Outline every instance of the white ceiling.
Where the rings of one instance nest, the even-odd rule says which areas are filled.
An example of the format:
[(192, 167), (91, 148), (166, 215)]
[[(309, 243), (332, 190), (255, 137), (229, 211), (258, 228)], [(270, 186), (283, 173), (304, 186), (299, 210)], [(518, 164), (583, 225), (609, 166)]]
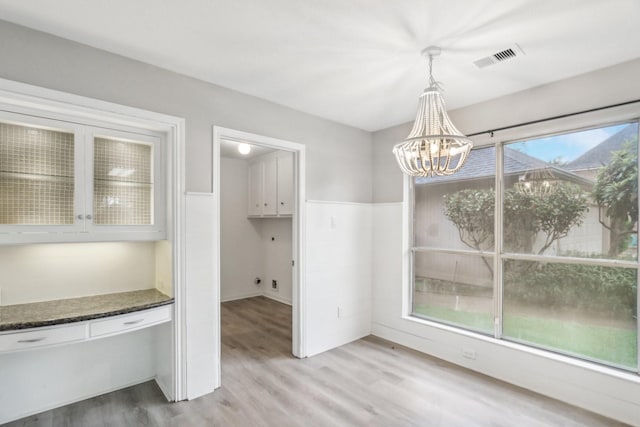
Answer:
[[(456, 108), (640, 57), (640, 0), (234, 0), (0, 0), (0, 18), (24, 25), (266, 99), (289, 107), (370, 131), (413, 120), (418, 97), (426, 83), (426, 62), (419, 52), (428, 45), (440, 45), (444, 51), (434, 64), (434, 76), (443, 82), (448, 109)], [(510, 46), (517, 42), (527, 54), (521, 58), (478, 70), (472, 62)]]
[(240, 159), (247, 160), (259, 156), (272, 152), (277, 150), (261, 146), (249, 144), (251, 148), (251, 150), (248, 154), (244, 155), (239, 153), (238, 148), (240, 141), (222, 140), (220, 147), (220, 153), (221, 157), (228, 158)]

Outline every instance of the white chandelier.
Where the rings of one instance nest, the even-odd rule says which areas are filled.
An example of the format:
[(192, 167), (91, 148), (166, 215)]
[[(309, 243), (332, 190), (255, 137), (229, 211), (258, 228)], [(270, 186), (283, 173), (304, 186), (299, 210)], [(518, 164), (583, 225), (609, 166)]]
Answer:
[(473, 146), (469, 138), (465, 136), (453, 125), (446, 112), (439, 85), (433, 77), (432, 72), (433, 57), (441, 53), (440, 47), (430, 46), (423, 50), (422, 54), (429, 57), (429, 87), (425, 89), (419, 100), (417, 115), (411, 132), (404, 141), (394, 146), (393, 151), (400, 167), (405, 174), (412, 176), (419, 176), (450, 175), (458, 171), (464, 164)]

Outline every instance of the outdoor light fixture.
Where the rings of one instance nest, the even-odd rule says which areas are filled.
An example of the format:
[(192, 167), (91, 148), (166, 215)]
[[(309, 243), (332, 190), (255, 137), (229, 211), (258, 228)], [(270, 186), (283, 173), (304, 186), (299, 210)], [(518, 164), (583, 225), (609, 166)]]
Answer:
[(554, 176), (548, 169), (539, 169), (530, 171), (518, 177), (518, 182), (514, 185), (518, 191), (524, 194), (543, 195), (552, 193), (556, 190), (558, 183), (557, 179)]
[(238, 152), (243, 155), (245, 155), (249, 154), (251, 150), (251, 146), (249, 144), (245, 143), (239, 143), (238, 148)]
[(417, 115), (411, 132), (404, 141), (394, 146), (393, 151), (401, 169), (406, 175), (427, 177), (437, 175), (451, 175), (459, 170), (463, 166), (473, 146), (469, 138), (465, 136), (453, 125), (446, 112), (444, 101), (441, 95), (439, 85), (433, 77), (432, 72), (433, 57), (440, 55), (441, 51), (440, 47), (430, 46), (423, 50), (422, 54), (429, 58), (429, 87), (425, 89), (419, 100)]

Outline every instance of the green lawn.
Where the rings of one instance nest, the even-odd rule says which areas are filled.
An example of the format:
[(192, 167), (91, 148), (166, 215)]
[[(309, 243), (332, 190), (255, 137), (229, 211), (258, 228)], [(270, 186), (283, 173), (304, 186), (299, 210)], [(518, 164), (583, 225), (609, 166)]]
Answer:
[[(567, 353), (599, 360), (608, 363), (627, 367), (635, 369), (637, 362), (637, 334), (635, 330), (612, 327), (591, 325), (545, 318), (505, 315), (503, 322), (503, 336), (517, 340), (535, 344)], [(416, 304), (415, 313), (423, 315), (449, 323), (492, 334), (493, 328), (492, 316), (487, 313), (481, 313), (458, 311), (448, 308)]]

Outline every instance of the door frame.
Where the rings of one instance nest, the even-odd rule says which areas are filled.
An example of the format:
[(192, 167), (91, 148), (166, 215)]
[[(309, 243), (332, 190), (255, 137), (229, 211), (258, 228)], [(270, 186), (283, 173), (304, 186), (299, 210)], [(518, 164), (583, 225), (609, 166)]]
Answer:
[[(306, 186), (305, 182), (306, 170), (305, 145), (298, 143), (218, 126), (213, 126), (213, 161), (212, 186), (214, 195), (216, 240), (215, 244), (217, 256), (214, 261), (215, 275), (215, 291), (218, 306), (220, 302), (220, 166), (220, 147), (223, 140), (238, 141), (269, 148), (292, 152), (294, 156), (294, 194), (293, 211), (292, 256), (292, 353), (295, 357), (302, 358), (307, 357), (306, 346), (306, 286), (305, 282), (306, 222), (305, 208), (306, 194)], [(218, 338), (218, 369), (220, 369), (221, 350), (220, 312), (219, 309), (215, 327)], [(222, 373), (218, 372), (219, 379)]]

